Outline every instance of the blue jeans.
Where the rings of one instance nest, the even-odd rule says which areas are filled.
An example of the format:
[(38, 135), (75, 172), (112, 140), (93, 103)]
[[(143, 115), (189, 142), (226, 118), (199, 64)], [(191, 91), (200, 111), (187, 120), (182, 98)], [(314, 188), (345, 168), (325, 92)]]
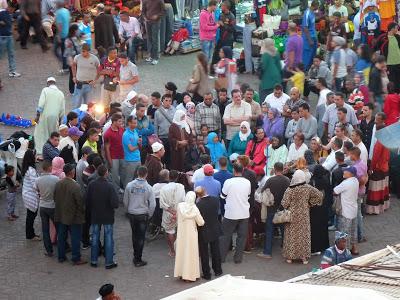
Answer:
[(335, 86), (333, 87), (336, 92), (338, 92), (342, 91), (343, 86), (345, 79), (345, 77), (341, 78), (335, 78)]
[[(104, 238), (105, 260), (105, 265), (108, 266), (114, 263), (113, 255), (114, 257), (114, 251), (113, 228), (113, 224), (107, 224), (103, 225), (104, 231)], [(91, 252), (91, 264), (97, 264), (98, 260), (99, 249), (99, 245), (101, 226), (100, 224), (92, 224), (92, 229)]]
[(14, 72), (16, 71), (15, 52), (14, 47), (13, 36), (0, 36), (0, 59), (2, 58), (5, 51), (7, 51), (8, 56), (9, 72)]
[[(265, 241), (263, 253), (266, 255), (272, 255), (272, 250), (273, 234), (274, 226), (275, 226), (272, 221), (275, 214), (275, 212), (273, 211), (268, 211), (267, 216), (267, 218), (265, 224)], [(281, 229), (281, 230), (282, 236), (284, 231), (283, 225), (278, 225)]]
[(359, 197), (358, 202), (357, 220), (357, 231), (358, 241), (361, 241), (364, 237), (364, 228), (362, 212), (362, 202), (361, 202), (363, 198), (361, 196), (361, 200)]
[(201, 47), (202, 51), (206, 56), (208, 60), (208, 63), (211, 60), (213, 52), (214, 42), (214, 41), (203, 40), (202, 42), (201, 40)]
[(76, 83), (75, 86), (74, 92), (72, 97), (73, 105), (74, 108), (77, 108), (81, 106), (81, 104), (87, 104), (89, 101), (89, 97), (90, 93), (92, 90), (92, 86), (89, 84), (83, 84), (81, 88), (79, 89), (78, 90)]
[(59, 223), (57, 227), (57, 231), (58, 255), (58, 260), (63, 262), (66, 258), (65, 251), (65, 245), (66, 237), (68, 229), (70, 230), (71, 239), (72, 257), (72, 262), (78, 262), (81, 258), (80, 248), (81, 232), (82, 225), (80, 224), (64, 225), (66, 224)]
[(66, 57), (64, 56), (65, 48), (65, 38), (61, 38), (59, 43), (58, 38), (59, 37), (55, 37), (54, 42), (54, 51), (55, 55), (62, 63), (62, 69), (66, 69), (70, 68), (68, 66)]
[(137, 50), (138, 49), (140, 45), (144, 43), (142, 39), (138, 37), (134, 37), (134, 38), (129, 39), (128, 46), (128, 56), (131, 62), (134, 63), (135, 63)]

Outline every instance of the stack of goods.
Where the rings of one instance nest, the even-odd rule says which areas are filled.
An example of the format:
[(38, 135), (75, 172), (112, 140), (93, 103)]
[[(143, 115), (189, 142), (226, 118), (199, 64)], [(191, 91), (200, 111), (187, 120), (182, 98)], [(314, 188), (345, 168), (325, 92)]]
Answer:
[(192, 18), (185, 21), (182, 21), (181, 26), (182, 24), (188, 29), (190, 37), (190, 38), (180, 43), (179, 51), (183, 54), (201, 50), (201, 45), (199, 37), (199, 16), (197, 15), (198, 16), (193, 16)]
[(260, 27), (258, 28), (252, 32), (252, 56), (255, 57), (260, 57), (261, 43), (261, 41), (267, 38), (268, 38), (268, 33), (266, 29), (262, 27)]
[(245, 25), (244, 24), (245, 15), (250, 12), (252, 12), (254, 11), (253, 2), (251, 1), (249, 2), (241, 2), (236, 5), (236, 23)]

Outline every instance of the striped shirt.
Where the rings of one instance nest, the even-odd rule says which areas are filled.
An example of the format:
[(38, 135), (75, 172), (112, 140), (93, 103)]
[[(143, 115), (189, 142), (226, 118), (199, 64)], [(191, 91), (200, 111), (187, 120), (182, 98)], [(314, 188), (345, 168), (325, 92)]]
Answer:
[(203, 124), (207, 125), (209, 132), (213, 131), (217, 133), (218, 135), (220, 134), (221, 124), (221, 116), (219, 108), (214, 102), (211, 106), (207, 106), (204, 102), (200, 103), (196, 106), (194, 125), (195, 125), (195, 132), (199, 135), (201, 134), (200, 129)]
[(23, 178), (22, 197), (24, 204), (24, 206), (28, 209), (33, 212), (36, 212), (38, 208), (39, 200), (39, 195), (37, 190), (35, 186), (36, 179), (38, 178), (38, 174), (36, 170), (32, 167), (29, 167)]

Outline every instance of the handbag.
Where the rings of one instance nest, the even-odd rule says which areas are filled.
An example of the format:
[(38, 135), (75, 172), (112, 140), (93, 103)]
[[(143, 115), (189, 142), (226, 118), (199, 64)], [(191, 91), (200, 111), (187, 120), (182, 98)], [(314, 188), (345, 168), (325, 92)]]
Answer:
[(189, 81), (188, 85), (186, 89), (186, 91), (193, 94), (196, 93), (199, 87), (199, 81), (198, 83), (194, 83), (190, 81)]
[(148, 140), (148, 143), (150, 146), (155, 143), (157, 142), (161, 144), (163, 144), (162, 142), (156, 134), (153, 134), (147, 137)]
[(292, 220), (291, 210), (285, 209), (276, 212), (273, 218), (273, 223), (276, 224), (290, 223)]
[(215, 81), (214, 86), (217, 91), (223, 88), (227, 89), (228, 87), (228, 78), (226, 77), (218, 77)]
[(104, 78), (104, 88), (105, 90), (113, 92), (116, 91), (117, 85), (118, 84), (113, 82), (113, 78), (112, 78), (109, 76), (105, 75)]

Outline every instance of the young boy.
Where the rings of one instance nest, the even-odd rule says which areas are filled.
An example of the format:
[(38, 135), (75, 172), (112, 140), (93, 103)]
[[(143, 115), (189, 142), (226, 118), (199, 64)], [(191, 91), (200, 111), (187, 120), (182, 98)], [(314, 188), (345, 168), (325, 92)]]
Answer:
[(6, 165), (5, 168), (6, 179), (7, 189), (6, 200), (7, 198), (7, 210), (8, 220), (10, 221), (14, 221), (19, 217), (15, 214), (16, 198), (16, 192), (19, 185), (19, 183), (14, 181), (12, 178), (14, 175), (14, 167), (10, 165)]
[(91, 148), (93, 152), (94, 153), (98, 153), (97, 143), (99, 139), (99, 135), (98, 131), (94, 128), (90, 128), (88, 131), (88, 137), (82, 148), (86, 146)]
[(289, 79), (293, 84), (293, 86), (298, 88), (301, 95), (303, 95), (304, 91), (305, 74), (304, 71), (304, 65), (303, 63), (299, 63), (296, 67), (293, 73), (293, 77), (292, 75)]
[(285, 138), (287, 139), (287, 143), (288, 147), (293, 143), (293, 138), (295, 134), (297, 131), (297, 125), (300, 117), (299, 112), (297, 107), (296, 107), (291, 111), (291, 115), (292, 119), (288, 122), (285, 133)]

